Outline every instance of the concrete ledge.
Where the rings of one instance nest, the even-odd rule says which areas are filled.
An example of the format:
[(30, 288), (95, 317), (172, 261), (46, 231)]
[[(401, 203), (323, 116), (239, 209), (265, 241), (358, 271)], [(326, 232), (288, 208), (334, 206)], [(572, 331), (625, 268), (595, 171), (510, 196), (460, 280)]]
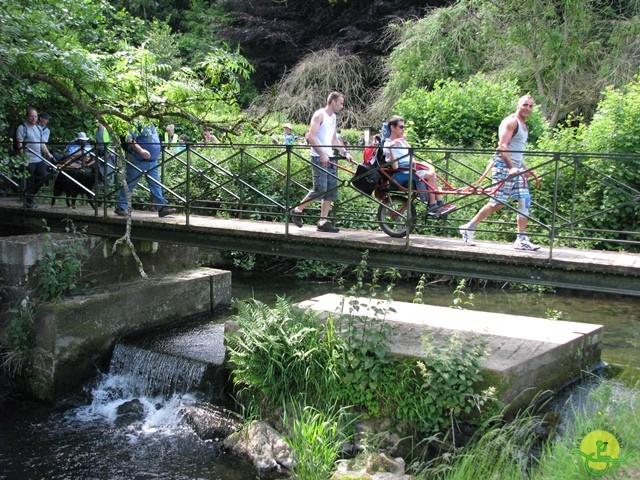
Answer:
[(38, 311), (36, 321), (36, 359), (30, 384), (33, 392), (38, 398), (50, 401), (78, 387), (82, 382), (91, 377), (106, 358), (116, 340), (123, 337), (175, 323), (183, 318), (211, 311), (217, 307), (229, 304), (231, 300), (231, 272), (206, 268), (201, 268), (167, 275), (160, 278), (140, 279), (113, 286), (108, 292), (68, 299), (58, 304), (43, 304)]
[[(387, 303), (380, 300), (360, 298), (358, 316), (376, 317), (375, 311), (381, 309), (396, 310), (387, 312), (385, 319), (394, 326), (390, 348), (394, 354), (418, 358), (422, 356), (422, 338), (425, 333), (432, 335), (435, 343), (443, 343), (453, 334), (458, 332), (470, 335), (487, 346), (489, 353), (482, 361), (486, 380), (498, 388), (500, 399), (515, 408), (528, 402), (539, 392), (547, 390), (557, 390), (585, 370), (591, 370), (600, 360), (603, 329), (602, 325), (550, 320), (530, 317), (465, 310), (400, 302)], [(340, 313), (349, 314), (349, 301), (342, 301), (342, 295), (328, 294), (299, 303), (300, 307), (322, 312)]]

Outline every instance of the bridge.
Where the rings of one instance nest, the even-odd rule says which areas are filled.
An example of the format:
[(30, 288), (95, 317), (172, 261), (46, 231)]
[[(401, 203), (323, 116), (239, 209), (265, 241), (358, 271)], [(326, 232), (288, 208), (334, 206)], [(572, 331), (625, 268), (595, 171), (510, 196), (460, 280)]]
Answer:
[[(543, 247), (535, 252), (514, 251), (515, 211), (509, 206), (477, 232), (477, 246), (467, 246), (460, 240), (457, 230), (487, 201), (488, 192), (476, 184), (492, 152), (424, 149), (411, 150), (412, 161), (429, 161), (439, 170), (444, 198), (458, 209), (445, 220), (428, 220), (419, 201), (415, 211), (400, 215), (408, 228), (405, 238), (392, 238), (379, 229), (377, 212), (385, 200), (359, 193), (351, 183), (353, 166), (342, 165), (339, 175), (340, 197), (331, 219), (342, 227), (338, 234), (316, 232), (317, 209), (307, 209), (304, 228), (299, 229), (290, 222), (289, 210), (303, 197), (311, 181), (306, 147), (272, 146), (189, 145), (185, 152), (173, 153), (165, 149), (159, 168), (166, 197), (181, 213), (160, 219), (148, 203), (148, 192), (142, 181), (132, 197), (131, 238), (261, 254), (355, 264), (361, 261), (363, 251), (368, 251), (368, 266), (507, 282), (514, 282), (640, 296), (640, 233), (636, 224), (621, 229), (597, 228), (601, 219), (626, 211), (639, 211), (640, 191), (593, 167), (639, 160), (631, 157), (546, 153), (529, 154), (529, 158), (540, 179), (541, 189), (533, 191), (534, 202), (529, 219), (531, 238)], [(65, 231), (68, 219), (88, 234), (117, 238), (123, 236), (129, 219), (113, 215), (113, 207), (124, 165), (124, 158), (111, 181), (99, 183), (89, 194), (100, 202), (93, 208), (85, 204), (71, 210), (60, 200), (50, 207), (50, 186), (41, 190), (40, 209), (24, 209), (24, 192), (15, 186), (0, 199), (0, 225), (26, 232), (43, 231), (43, 218), (53, 231)], [(615, 192), (618, 203), (585, 213), (577, 204), (580, 176), (592, 175), (590, 187)], [(638, 222), (631, 212), (629, 222)]]

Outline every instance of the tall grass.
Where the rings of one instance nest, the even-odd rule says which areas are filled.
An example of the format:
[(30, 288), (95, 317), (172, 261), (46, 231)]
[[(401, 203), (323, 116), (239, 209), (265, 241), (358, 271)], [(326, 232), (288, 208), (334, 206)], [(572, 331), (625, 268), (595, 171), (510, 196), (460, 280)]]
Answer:
[(613, 434), (623, 445), (620, 458), (628, 453), (636, 454), (621, 464), (619, 468), (612, 468), (603, 479), (629, 479), (640, 478), (640, 420), (638, 414), (640, 399), (638, 388), (628, 389), (612, 380), (603, 380), (599, 385), (588, 393), (585, 401), (578, 406), (570, 407), (568, 416), (555, 434), (547, 439), (543, 438), (545, 420), (530, 409), (522, 413), (510, 422), (504, 422), (497, 418), (492, 419), (479, 429), (468, 445), (455, 454), (447, 454), (427, 464), (415, 464), (411, 467), (417, 479), (458, 480), (478, 479), (489, 480), (547, 480), (584, 479), (595, 478), (585, 471), (583, 458), (574, 452), (586, 434), (595, 430), (603, 430)]
[(582, 457), (575, 453), (585, 435), (594, 430), (603, 430), (613, 434), (621, 445), (620, 459), (629, 452), (635, 455), (622, 463), (618, 469), (614, 468), (601, 478), (614, 479), (640, 479), (640, 390), (637, 386), (630, 389), (614, 380), (605, 380), (589, 393), (584, 403), (570, 408), (571, 413), (567, 422), (554, 440), (545, 444), (541, 457), (531, 475), (531, 480), (572, 479), (590, 478), (585, 470)]
[(296, 403), (284, 409), (283, 422), (287, 431), (286, 440), (295, 452), (295, 466), (293, 470), (294, 477), (298, 480), (316, 480), (329, 478), (333, 472), (343, 444), (352, 437), (349, 433), (351, 425), (356, 417), (350, 416), (345, 408), (334, 407), (326, 411), (321, 411), (314, 408)]

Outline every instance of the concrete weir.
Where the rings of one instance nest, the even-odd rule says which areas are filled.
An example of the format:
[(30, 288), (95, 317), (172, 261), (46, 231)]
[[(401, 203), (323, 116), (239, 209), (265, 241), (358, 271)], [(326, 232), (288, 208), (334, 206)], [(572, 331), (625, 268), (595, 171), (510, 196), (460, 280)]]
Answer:
[[(394, 326), (390, 346), (394, 354), (419, 358), (422, 354), (422, 337), (426, 334), (431, 335), (436, 345), (456, 333), (468, 334), (487, 346), (488, 354), (482, 359), (485, 381), (498, 387), (499, 399), (514, 408), (527, 403), (539, 392), (559, 389), (584, 371), (589, 371), (600, 362), (603, 326), (576, 322), (558, 321), (529, 317), (449, 308), (400, 302), (386, 302), (359, 297), (356, 301), (360, 307), (356, 316), (374, 317), (381, 308), (387, 312), (383, 318)], [(328, 294), (299, 303), (299, 307), (325, 312), (351, 314), (350, 301), (343, 301), (342, 295)]]
[(207, 268), (198, 268), (165, 275), (161, 277), (129, 281), (114, 285), (104, 292), (81, 297), (72, 297), (59, 303), (40, 304), (35, 321), (36, 343), (34, 366), (30, 380), (31, 391), (41, 400), (53, 400), (62, 394), (74, 390), (85, 380), (95, 374), (97, 367), (104, 361), (116, 341), (120, 338), (168, 325), (186, 317), (213, 311), (217, 307), (229, 304), (231, 296), (231, 272)]

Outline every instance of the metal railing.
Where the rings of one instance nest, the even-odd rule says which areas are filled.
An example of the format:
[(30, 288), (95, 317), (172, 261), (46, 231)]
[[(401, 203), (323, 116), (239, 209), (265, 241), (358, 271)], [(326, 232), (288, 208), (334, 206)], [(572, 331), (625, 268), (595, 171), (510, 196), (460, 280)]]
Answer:
[[(548, 246), (551, 259), (554, 246), (563, 246), (640, 251), (640, 189), (635, 171), (640, 160), (640, 155), (615, 155), (529, 151), (525, 156), (527, 171), (536, 173), (538, 188), (531, 188), (532, 202), (528, 217), (528, 233), (535, 242)], [(163, 191), (170, 204), (185, 213), (187, 225), (192, 214), (281, 222), (290, 226), (290, 212), (303, 198), (311, 185), (311, 164), (308, 145), (267, 145), (187, 144), (181, 152), (173, 148), (164, 148), (158, 163)], [(429, 162), (439, 175), (439, 191), (447, 203), (455, 204), (456, 210), (443, 219), (435, 220), (427, 214), (426, 205), (415, 199), (415, 217), (412, 209), (398, 213), (409, 228), (405, 240), (407, 244), (415, 234), (457, 236), (460, 225), (467, 222), (488, 200), (498, 185), (491, 182), (490, 177), (479, 183), (495, 153), (485, 150), (433, 149), (411, 148), (408, 154), (412, 162)], [(384, 196), (367, 195), (354, 188), (351, 182), (356, 166), (336, 157), (339, 195), (329, 218), (344, 227), (375, 230), (379, 228), (377, 212), (386, 202)], [(114, 206), (125, 169), (136, 167), (110, 148), (101, 156), (89, 153), (99, 167), (94, 169), (95, 181), (92, 188), (80, 184), (71, 175), (47, 160), (50, 184), (40, 190), (39, 197), (50, 199), (55, 175), (66, 175), (93, 198), (96, 215), (108, 215)], [(481, 224), (477, 231), (477, 236), (502, 241), (513, 241), (516, 230), (517, 203), (504, 203), (504, 208)], [(1, 172), (3, 194), (25, 198), (25, 180), (16, 180), (5, 167)], [(132, 195), (133, 210), (153, 208), (149, 201), (149, 188), (141, 181)], [(306, 221), (314, 222), (319, 214), (319, 208), (308, 208), (305, 212)], [(361, 158), (362, 148), (349, 147), (355, 158)], [(14, 157), (2, 155), (5, 166)], [(113, 172), (108, 159), (114, 159), (116, 166)], [(50, 150), (55, 151), (58, 146), (50, 145)]]

